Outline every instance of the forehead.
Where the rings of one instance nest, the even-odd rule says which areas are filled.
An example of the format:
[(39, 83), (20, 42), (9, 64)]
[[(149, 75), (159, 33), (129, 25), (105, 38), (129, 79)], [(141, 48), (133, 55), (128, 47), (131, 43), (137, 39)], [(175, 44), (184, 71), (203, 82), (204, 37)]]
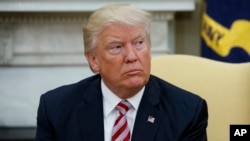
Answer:
[(101, 38), (108, 40), (117, 39), (132, 39), (140, 37), (144, 37), (146, 34), (144, 27), (142, 26), (136, 25), (138, 26), (130, 26), (122, 24), (114, 24), (107, 26), (102, 30), (100, 34), (99, 34)]

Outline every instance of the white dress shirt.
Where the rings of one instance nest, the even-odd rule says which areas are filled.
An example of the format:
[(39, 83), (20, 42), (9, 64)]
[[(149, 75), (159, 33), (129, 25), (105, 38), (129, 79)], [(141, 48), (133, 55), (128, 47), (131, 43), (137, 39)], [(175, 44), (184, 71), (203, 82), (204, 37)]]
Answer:
[[(124, 99), (121, 99), (117, 96), (104, 84), (103, 79), (101, 82), (101, 87), (103, 98), (103, 102), (104, 120), (104, 131), (105, 141), (111, 141), (112, 135), (112, 131), (114, 124), (115, 121), (119, 114), (119, 113), (115, 108), (119, 102), (123, 100)], [(144, 86), (137, 94), (130, 98), (126, 99), (132, 106), (132, 107), (126, 114), (128, 122), (128, 127), (129, 125), (131, 135), (132, 135), (135, 118), (137, 113), (140, 102), (145, 88)]]

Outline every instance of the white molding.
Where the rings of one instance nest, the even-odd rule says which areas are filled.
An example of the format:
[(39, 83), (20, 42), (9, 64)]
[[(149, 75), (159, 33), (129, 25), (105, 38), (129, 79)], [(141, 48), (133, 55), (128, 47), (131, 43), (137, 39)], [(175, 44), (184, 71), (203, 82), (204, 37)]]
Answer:
[[(55, 65), (59, 66), (72, 66), (70, 65), (80, 66), (84, 65), (87, 66), (87, 62), (83, 54), (83, 47), (81, 31), (82, 25), (87, 17), (87, 15), (71, 14), (67, 15), (55, 14), (49, 15), (41, 13), (39, 14), (31, 15), (27, 14), (17, 15), (8, 15), (0, 18), (0, 65), (23, 66), (51, 66)], [(174, 53), (174, 46), (170, 46), (174, 40), (169, 40), (170, 31), (169, 22), (174, 20), (174, 12), (153, 12), (154, 19), (152, 23), (151, 39), (152, 39), (152, 55), (163, 54), (170, 54)], [(70, 36), (66, 35), (70, 33)]]
[(126, 1), (122, 0), (118, 1), (101, 1), (87, 0), (83, 1), (75, 0), (42, 0), (0, 0), (0, 12), (88, 12), (93, 11), (105, 5), (115, 3), (128, 3), (138, 8), (149, 11), (161, 12), (162, 11), (193, 11), (195, 8), (195, 1), (193, 0), (162, 0), (150, 1), (146, 0), (140, 1)]
[(0, 24), (0, 65), (4, 65), (9, 64), (10, 60), (11, 61), (13, 54), (12, 42), (11, 35), (12, 37), (11, 28), (12, 24), (11, 23), (7, 24), (2, 24), (4, 23)]
[[(66, 23), (70, 22), (83, 23), (88, 18), (88, 14), (85, 15), (84, 13), (80, 15), (73, 14), (71, 15), (50, 14), (48, 15), (44, 14), (32, 15), (25, 14), (19, 15), (7, 15), (1, 16), (0, 14), (0, 23), (21, 23), (25, 22), (27, 23), (31, 23), (40, 22), (38, 23), (45, 22), (60, 22)], [(153, 20), (169, 21), (174, 19), (175, 12), (152, 12)]]

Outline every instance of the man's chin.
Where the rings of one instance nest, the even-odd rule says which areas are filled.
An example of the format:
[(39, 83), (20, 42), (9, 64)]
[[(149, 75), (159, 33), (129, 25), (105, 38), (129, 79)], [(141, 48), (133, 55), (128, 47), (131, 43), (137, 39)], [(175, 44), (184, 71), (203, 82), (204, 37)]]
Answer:
[(147, 80), (139, 78), (131, 78), (128, 82), (129, 89), (130, 88), (142, 88), (144, 85), (145, 87), (145, 85), (147, 82)]

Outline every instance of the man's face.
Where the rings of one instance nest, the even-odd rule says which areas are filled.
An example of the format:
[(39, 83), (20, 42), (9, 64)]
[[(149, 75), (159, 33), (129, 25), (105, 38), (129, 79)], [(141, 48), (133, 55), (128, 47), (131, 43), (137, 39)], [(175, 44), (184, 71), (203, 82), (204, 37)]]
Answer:
[(115, 93), (119, 93), (128, 90), (138, 90), (142, 88), (147, 82), (149, 78), (151, 64), (150, 63), (151, 59), (150, 52), (150, 42), (149, 38), (146, 34), (143, 27), (139, 26), (133, 27), (120, 24), (112, 24), (111, 26), (107, 26), (99, 35), (96, 47), (92, 53), (87, 54), (88, 59), (94, 71), (99, 72), (105, 84)]

